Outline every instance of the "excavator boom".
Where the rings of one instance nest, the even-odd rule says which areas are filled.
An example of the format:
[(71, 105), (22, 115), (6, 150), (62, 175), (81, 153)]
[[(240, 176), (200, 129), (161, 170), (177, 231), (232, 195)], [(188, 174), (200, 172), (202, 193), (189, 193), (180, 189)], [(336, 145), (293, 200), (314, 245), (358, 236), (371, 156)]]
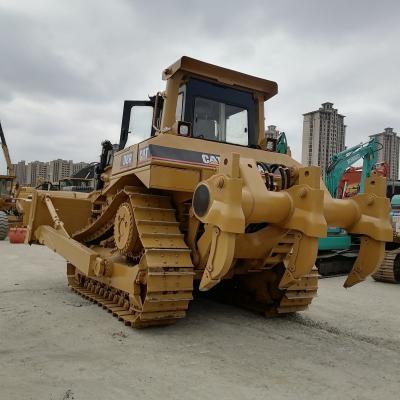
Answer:
[(1, 144), (7, 168), (7, 175), (12, 176), (16, 175), (15, 174), (14, 168), (12, 163), (11, 160), (8, 148), (4, 134), (1, 123), (0, 121), (0, 134)]
[(343, 175), (347, 169), (356, 162), (361, 159), (363, 160), (362, 176), (360, 182), (360, 192), (364, 192), (364, 184), (365, 178), (369, 177), (376, 164), (377, 158), (377, 154), (380, 145), (377, 140), (373, 138), (368, 142), (359, 144), (334, 155), (331, 162), (328, 167), (325, 181), (327, 188), (332, 196), (332, 197), (336, 198), (340, 181), (342, 179)]

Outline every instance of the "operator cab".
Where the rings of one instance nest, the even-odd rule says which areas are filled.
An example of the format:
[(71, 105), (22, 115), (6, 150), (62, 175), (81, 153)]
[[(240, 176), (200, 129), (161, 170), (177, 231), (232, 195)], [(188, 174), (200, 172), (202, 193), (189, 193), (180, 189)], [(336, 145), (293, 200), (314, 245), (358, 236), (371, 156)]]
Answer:
[[(257, 141), (255, 126), (256, 105), (252, 93), (212, 83), (199, 79), (191, 78), (184, 84), (180, 86), (176, 107), (175, 120), (180, 128), (177, 133), (184, 136), (245, 146), (256, 145)], [(136, 140), (145, 139), (156, 134), (160, 128), (163, 100), (159, 94), (146, 101), (125, 101), (121, 131), (121, 138), (127, 137), (127, 142), (120, 141), (120, 150), (133, 143), (129, 143), (136, 135)], [(148, 135), (143, 135), (144, 131)]]
[(11, 197), (12, 193), (12, 192), (14, 177), (6, 176), (0, 176), (0, 197), (4, 198), (9, 197)]
[[(168, 133), (205, 140), (213, 141), (251, 147), (260, 147), (260, 143), (265, 140), (264, 125), (264, 101), (275, 95), (277, 91), (277, 83), (244, 74), (186, 57), (183, 57), (164, 71), (163, 79), (167, 81), (166, 91), (150, 98), (145, 101), (125, 101), (122, 120), (119, 150), (146, 139), (159, 133)], [(265, 146), (265, 150), (271, 150)]]
[(255, 126), (255, 103), (252, 94), (245, 91), (216, 84), (192, 78), (186, 83), (180, 87), (179, 92), (176, 111), (176, 121), (182, 121), (190, 123), (192, 127), (191, 137), (246, 146), (256, 143)]

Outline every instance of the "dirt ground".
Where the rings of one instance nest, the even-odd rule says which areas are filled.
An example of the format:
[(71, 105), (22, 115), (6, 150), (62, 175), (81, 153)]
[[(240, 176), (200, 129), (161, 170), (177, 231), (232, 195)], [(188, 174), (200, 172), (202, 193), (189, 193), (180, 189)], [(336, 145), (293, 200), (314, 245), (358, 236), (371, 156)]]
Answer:
[(266, 319), (247, 311), (205, 300), (194, 300), (187, 317), (172, 327), (135, 330), (125, 326), (96, 305), (71, 292), (66, 285), (64, 260), (44, 247), (19, 245), (12, 246), (7, 242), (0, 242), (0, 399), (80, 400), (93, 399), (203, 399), (400, 399), (400, 285), (377, 283), (371, 279), (349, 290), (342, 289), (343, 277), (320, 280), (319, 296), (308, 311), (291, 317)]

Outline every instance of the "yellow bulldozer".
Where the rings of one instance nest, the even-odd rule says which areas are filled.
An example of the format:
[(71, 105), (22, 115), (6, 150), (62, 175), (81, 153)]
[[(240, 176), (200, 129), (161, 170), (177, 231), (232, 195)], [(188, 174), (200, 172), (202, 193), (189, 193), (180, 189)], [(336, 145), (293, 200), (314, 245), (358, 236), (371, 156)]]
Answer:
[(22, 226), (26, 225), (29, 212), (30, 202), (30, 196), (32, 189), (28, 187), (22, 187), (17, 183), (13, 164), (12, 163), (2, 126), (0, 122), (0, 140), (7, 169), (7, 175), (0, 175), (0, 240), (4, 240), (8, 236), (11, 243), (22, 243), (24, 230), (23, 230)]
[[(140, 327), (170, 324), (185, 316), (194, 291), (219, 291), (219, 296), (267, 315), (276, 315), (305, 310), (317, 292), (317, 273), (314, 266), (318, 250), (318, 239), (326, 236), (327, 226), (341, 227), (351, 234), (360, 235), (361, 246), (357, 260), (343, 286), (348, 287), (362, 281), (378, 267), (384, 255), (385, 242), (392, 240), (388, 201), (385, 196), (385, 179), (380, 177), (367, 178), (364, 193), (345, 200), (332, 199), (321, 180), (319, 167), (303, 166), (288, 155), (276, 152), (265, 139), (264, 118), (264, 103), (278, 92), (276, 83), (186, 57), (183, 57), (163, 71), (166, 89), (145, 101), (125, 101), (118, 148), (105, 141), (98, 170), (96, 190), (90, 193), (33, 191), (29, 219), (27, 242), (44, 244), (66, 258), (68, 283), (74, 291), (102, 306), (129, 326)], [(144, 107), (151, 110), (147, 139), (127, 147), (130, 136), (143, 135), (145, 125), (134, 119)]]
[(393, 233), (393, 240), (391, 243), (387, 243), (385, 255), (383, 261), (378, 269), (374, 273), (372, 277), (377, 281), (389, 283), (395, 283), (400, 284), (400, 195), (394, 195), (391, 200), (391, 217)]
[(0, 240), (3, 240), (7, 237), (9, 224), (9, 220), (14, 218), (13, 213), (15, 209), (15, 201), (13, 197), (15, 188), (15, 182), (16, 178), (14, 172), (14, 168), (10, 156), (4, 133), (2, 127), (0, 122), (0, 140), (3, 153), (6, 164), (7, 170), (7, 175), (0, 175)]

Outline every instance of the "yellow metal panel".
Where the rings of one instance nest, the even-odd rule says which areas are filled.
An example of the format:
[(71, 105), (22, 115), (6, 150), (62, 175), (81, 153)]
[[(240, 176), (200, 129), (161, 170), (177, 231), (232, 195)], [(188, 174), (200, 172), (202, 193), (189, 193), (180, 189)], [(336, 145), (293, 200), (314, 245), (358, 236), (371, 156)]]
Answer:
[(150, 179), (150, 187), (155, 188), (171, 190), (188, 191), (193, 191), (195, 187), (200, 181), (200, 173), (201, 172), (189, 169), (173, 168), (154, 165), (151, 166)]
[(121, 172), (125, 172), (134, 168), (136, 168), (137, 164), (137, 151), (138, 145), (134, 145), (115, 153), (112, 166), (112, 175), (117, 174)]
[(32, 235), (39, 226), (44, 225), (48, 225), (53, 226), (53, 221), (44, 200), (46, 196), (50, 197), (60, 219), (64, 223), (64, 227), (69, 234), (71, 234), (87, 225), (91, 215), (92, 203), (88, 198), (87, 194), (72, 192), (56, 192), (40, 191), (34, 190), (32, 196), (32, 203), (28, 228), (29, 228), (29, 240), (33, 240)]
[(225, 84), (239, 86), (256, 91), (260, 91), (264, 94), (264, 98), (267, 99), (275, 95), (278, 91), (278, 86), (276, 82), (256, 77), (215, 65), (198, 60), (185, 56), (184, 56), (163, 71), (163, 80), (169, 80), (178, 72), (188, 73), (204, 77), (210, 79), (214, 79)]

